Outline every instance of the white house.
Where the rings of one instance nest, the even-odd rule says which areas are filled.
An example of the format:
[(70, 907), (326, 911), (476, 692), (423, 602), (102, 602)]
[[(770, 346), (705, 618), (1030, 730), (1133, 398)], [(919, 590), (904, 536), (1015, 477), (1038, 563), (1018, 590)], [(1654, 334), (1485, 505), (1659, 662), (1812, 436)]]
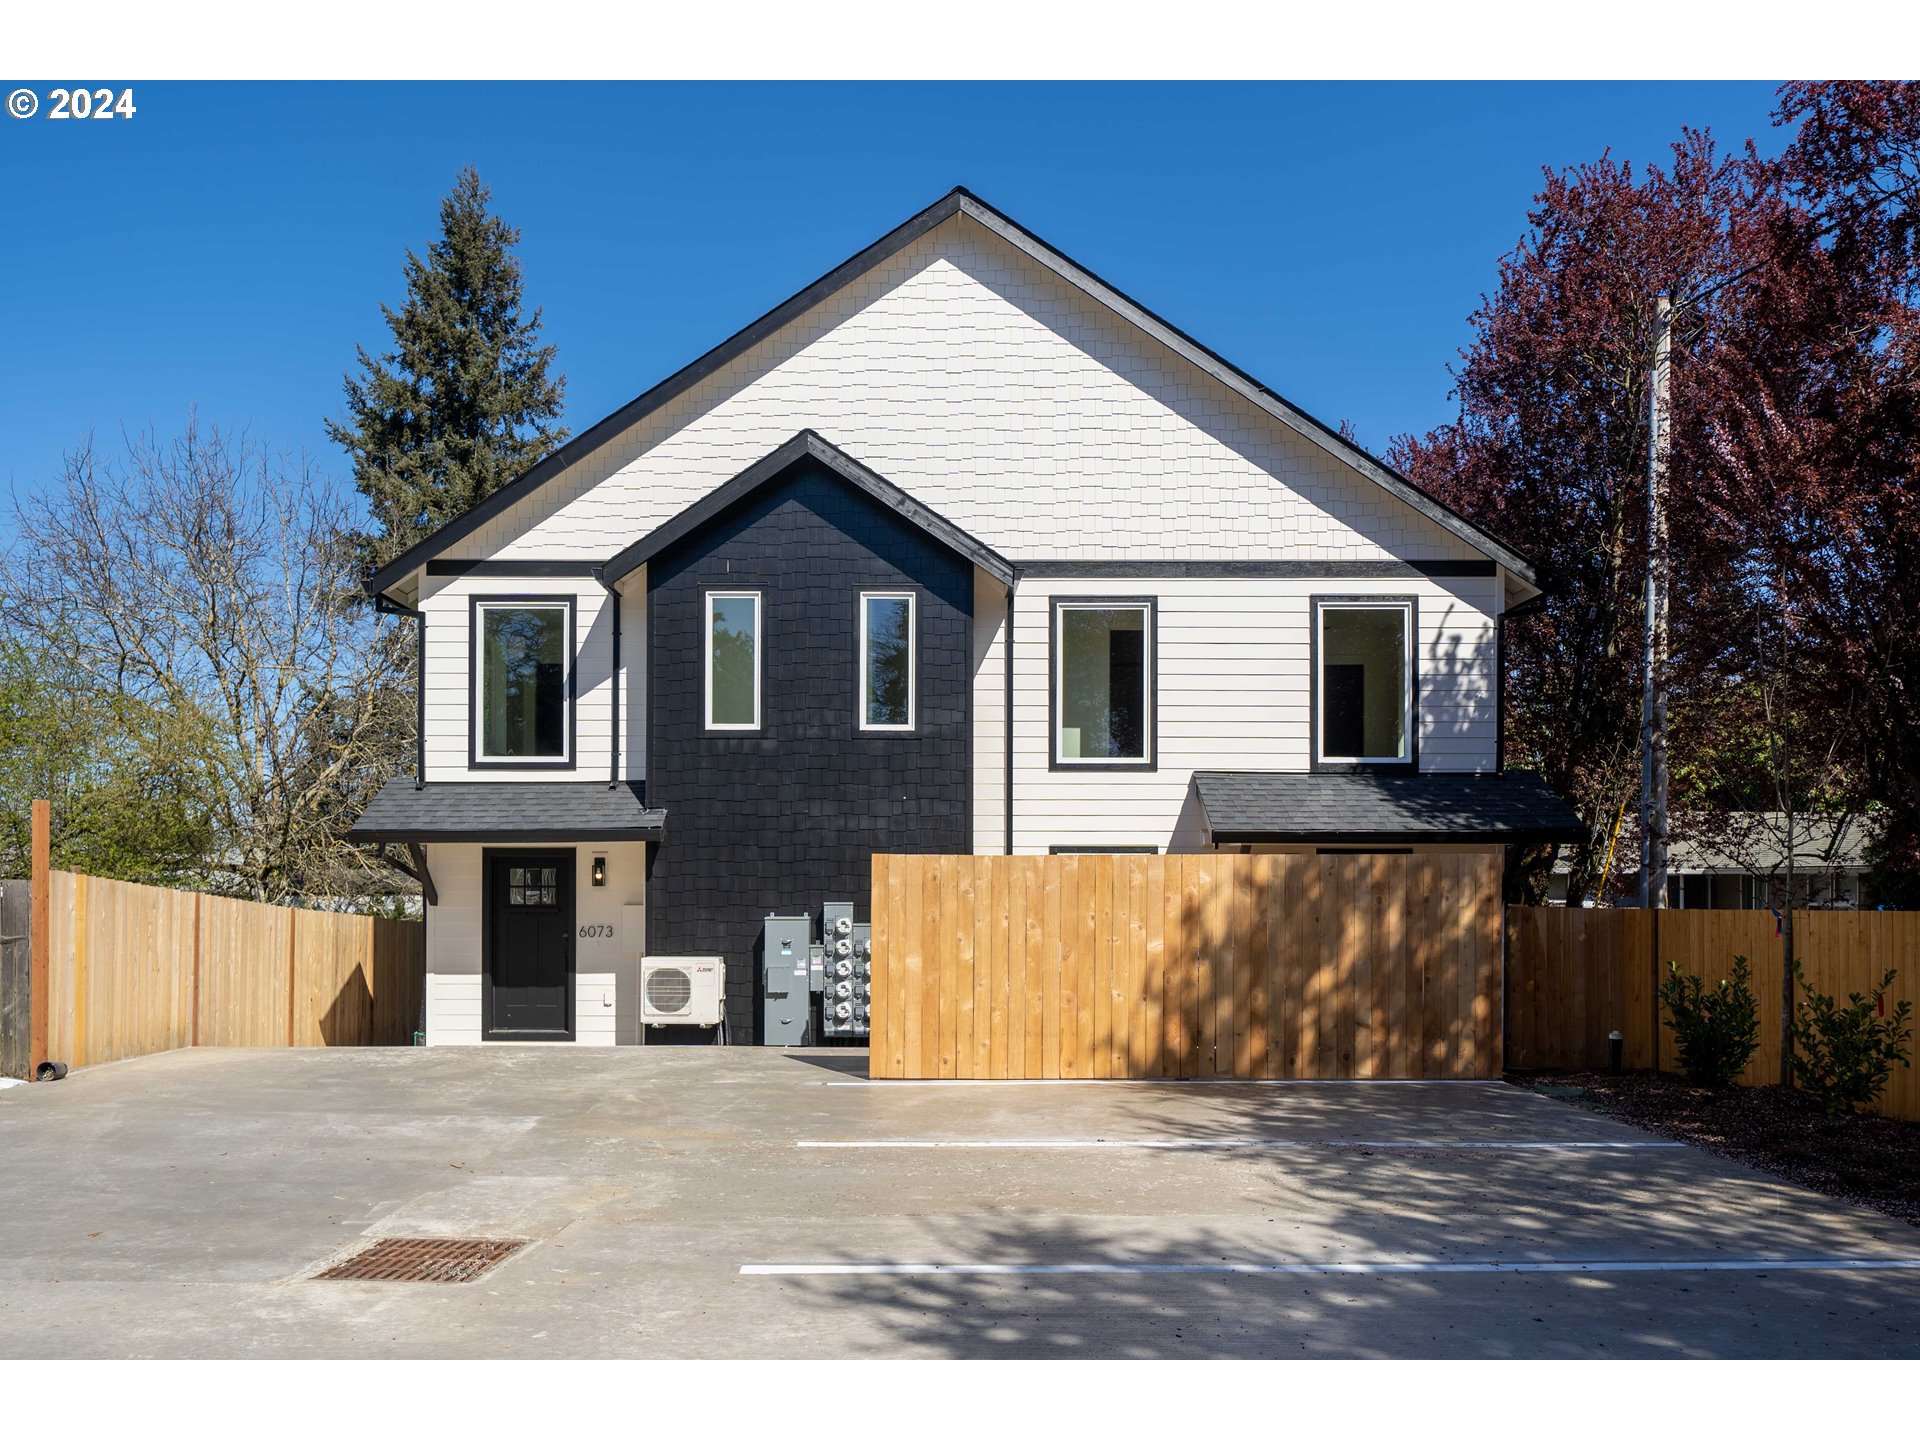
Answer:
[(429, 1042), (533, 1039), (617, 1044), (640, 1040), (639, 956), (723, 955), (733, 1039), (756, 1036), (761, 917), (865, 900), (875, 851), (973, 853), (1238, 847), (1410, 849), (1567, 838), (1577, 822), (1534, 777), (1501, 773), (1498, 649), (1502, 618), (1539, 593), (1525, 559), (970, 193), (955, 190), (386, 566), (368, 581), (383, 607), (419, 615), (424, 674), (419, 775), (387, 786), (353, 831), (359, 839), (406, 848), (427, 886)]

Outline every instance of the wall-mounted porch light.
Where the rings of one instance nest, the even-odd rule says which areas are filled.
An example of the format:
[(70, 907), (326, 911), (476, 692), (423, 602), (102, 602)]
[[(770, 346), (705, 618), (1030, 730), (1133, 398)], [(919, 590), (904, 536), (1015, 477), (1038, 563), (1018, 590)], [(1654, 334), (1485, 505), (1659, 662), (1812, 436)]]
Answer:
[(591, 884), (595, 887), (605, 887), (607, 871), (606, 855), (597, 854), (592, 857), (591, 868)]

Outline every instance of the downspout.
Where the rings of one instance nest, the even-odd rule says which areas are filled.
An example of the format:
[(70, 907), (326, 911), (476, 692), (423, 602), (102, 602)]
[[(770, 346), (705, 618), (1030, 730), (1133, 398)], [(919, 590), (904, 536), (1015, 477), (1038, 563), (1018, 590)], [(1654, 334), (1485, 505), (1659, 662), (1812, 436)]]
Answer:
[(1496, 730), (1495, 777), (1504, 776), (1505, 767), (1505, 718), (1506, 714), (1504, 669), (1506, 625), (1510, 612), (1504, 608), (1496, 620), (1495, 655), (1495, 716)]
[[(403, 606), (384, 593), (376, 593), (373, 598), (376, 612), (413, 618), (416, 624), (416, 733), (414, 789), (420, 790), (425, 788), (425, 614), (422, 609)], [(384, 843), (376, 846), (377, 858), (417, 881), (421, 886), (424, 906), (436, 906), (438, 902), (437, 889), (428, 867), (425, 846), (410, 842), (405, 847), (412, 863), (403, 863), (388, 854)]]
[(1004, 853), (1009, 856), (1014, 855), (1015, 831), (1014, 786), (1014, 583), (1010, 580), (1006, 586), (1005, 693), (1004, 802)]
[(1506, 712), (1505, 673), (1506, 625), (1510, 619), (1538, 613), (1544, 606), (1547, 595), (1543, 592), (1517, 606), (1502, 609), (1496, 620), (1495, 671), (1496, 733), (1496, 774), (1503, 773), (1505, 768), (1505, 724)]
[[(1506, 766), (1505, 725), (1507, 713), (1505, 675), (1506, 627), (1510, 618), (1536, 613), (1543, 607), (1546, 597), (1544, 591), (1517, 606), (1502, 608), (1495, 621), (1495, 716), (1496, 738), (1494, 779), (1504, 778)], [(1503, 847), (1502, 864), (1502, 899), (1504, 903), (1510, 877), (1511, 847)], [(1556, 841), (1550, 848), (1547, 862), (1549, 875), (1557, 861), (1559, 845)], [(1502, 925), (1502, 963), (1505, 963), (1505, 929)]]
[(620, 706), (621, 682), (621, 643), (622, 597), (614, 585), (606, 580), (603, 566), (594, 568), (593, 576), (608, 594), (611, 607), (611, 675), (609, 789), (617, 788), (620, 778), (620, 755), (621, 725)]
[(384, 593), (374, 595), (375, 608), (378, 613), (410, 617), (416, 622), (416, 725), (415, 790), (423, 789), (425, 784), (425, 697), (424, 680), (426, 653), (425, 648), (425, 614), (421, 609), (404, 607)]
[(1505, 740), (1506, 698), (1505, 676), (1506, 626), (1509, 620), (1539, 613), (1544, 607), (1547, 596), (1543, 591), (1519, 605), (1503, 609), (1496, 618), (1495, 673), (1496, 729), (1496, 775), (1504, 774), (1506, 753)]

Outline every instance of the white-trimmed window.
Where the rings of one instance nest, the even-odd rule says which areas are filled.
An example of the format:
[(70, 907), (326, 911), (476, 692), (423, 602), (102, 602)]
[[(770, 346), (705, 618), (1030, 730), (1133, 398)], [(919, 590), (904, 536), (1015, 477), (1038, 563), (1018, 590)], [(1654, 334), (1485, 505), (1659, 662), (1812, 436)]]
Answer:
[(1316, 693), (1315, 760), (1330, 764), (1411, 764), (1413, 757), (1413, 648), (1414, 608), (1412, 600), (1339, 599), (1315, 602)]
[(475, 600), (473, 608), (474, 763), (565, 767), (572, 764), (572, 708), (569, 679), (572, 644), (572, 610), (570, 600), (506, 597)]
[(1150, 599), (1055, 600), (1052, 637), (1054, 764), (1058, 767), (1151, 767), (1154, 762), (1154, 605)]
[(860, 593), (859, 642), (860, 729), (872, 731), (912, 731), (916, 720), (916, 597), (911, 591), (864, 591)]
[(762, 675), (761, 646), (761, 594), (753, 591), (715, 591), (707, 593), (705, 607), (705, 723), (709, 730), (755, 730), (760, 728)]

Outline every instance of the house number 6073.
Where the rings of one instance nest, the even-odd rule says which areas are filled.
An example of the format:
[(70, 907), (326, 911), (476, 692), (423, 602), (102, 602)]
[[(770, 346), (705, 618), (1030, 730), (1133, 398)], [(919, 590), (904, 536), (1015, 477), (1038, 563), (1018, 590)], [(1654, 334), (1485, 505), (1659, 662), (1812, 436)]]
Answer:
[(579, 937), (583, 939), (611, 939), (614, 934), (614, 926), (608, 922), (598, 924), (585, 924), (579, 927)]

